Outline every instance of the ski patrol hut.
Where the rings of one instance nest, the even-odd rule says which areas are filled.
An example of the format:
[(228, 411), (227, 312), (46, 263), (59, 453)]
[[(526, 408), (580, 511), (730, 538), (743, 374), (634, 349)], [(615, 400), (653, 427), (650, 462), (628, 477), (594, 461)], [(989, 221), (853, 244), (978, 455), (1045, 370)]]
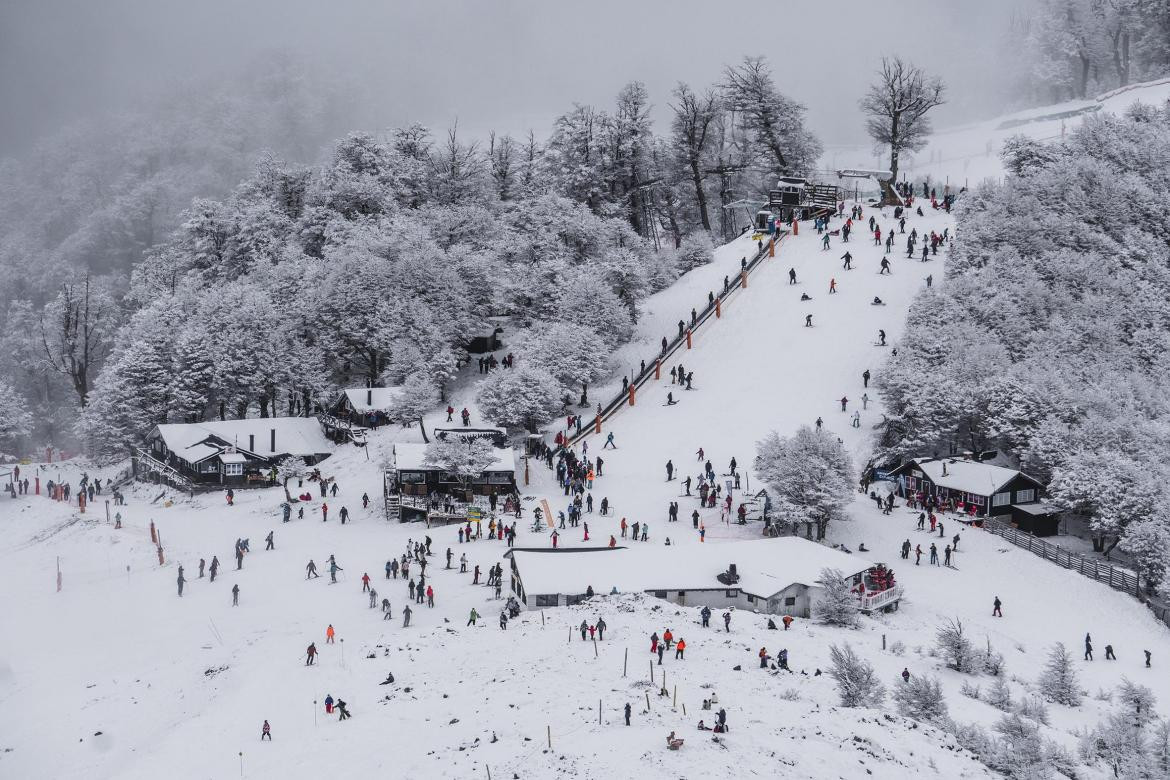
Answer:
[(1011, 508), (1011, 525), (1020, 530), (1038, 537), (1053, 536), (1058, 534), (1061, 510), (1052, 504), (1041, 502), (1014, 504)]
[(851, 587), (858, 590), (858, 610), (895, 609), (903, 592), (900, 585), (879, 592), (869, 574), (878, 567), (862, 558), (798, 537), (784, 537), (776, 539), (737, 542), (715, 545), (674, 545), (632, 550), (626, 548), (513, 550), (511, 554), (512, 589), (520, 602), (530, 608), (572, 605), (584, 599), (590, 587), (598, 596), (616, 592), (644, 592), (682, 606), (706, 606), (716, 609), (736, 608), (772, 614), (808, 617), (813, 613), (823, 588), (818, 580), (824, 567), (840, 570)]
[(1025, 505), (1039, 501), (1044, 493), (1045, 484), (1018, 470), (977, 460), (972, 457), (950, 456), (941, 458), (918, 458), (904, 463), (889, 471), (889, 478), (895, 480), (901, 495), (906, 496), (912, 493), (921, 493), (925, 496), (933, 495), (940, 501), (953, 500), (975, 508), (976, 515), (985, 517), (1011, 514), (1013, 505)]
[(265, 487), (274, 484), (272, 476), (275, 468), (282, 460), (291, 457), (299, 458), (309, 465), (314, 465), (332, 454), (333, 448), (324, 435), (317, 419), (300, 417), (254, 418), (186, 424), (160, 424), (147, 433), (145, 449), (139, 451), (133, 459), (134, 474), (141, 479), (153, 478), (164, 482), (176, 475), (196, 487)]

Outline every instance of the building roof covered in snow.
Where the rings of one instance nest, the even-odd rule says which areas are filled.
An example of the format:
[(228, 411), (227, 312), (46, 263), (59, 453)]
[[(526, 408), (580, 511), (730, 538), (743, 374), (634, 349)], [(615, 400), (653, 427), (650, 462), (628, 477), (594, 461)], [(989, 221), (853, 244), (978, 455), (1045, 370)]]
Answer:
[(359, 413), (380, 412), (389, 412), (397, 401), (403, 395), (404, 389), (401, 385), (391, 387), (355, 388), (341, 391), (353, 411)]
[(1042, 483), (1018, 470), (971, 459), (947, 457), (945, 458), (922, 458), (913, 460), (893, 470), (891, 475), (904, 474), (916, 469), (922, 472), (923, 477), (940, 487), (981, 496), (990, 496), (1000, 491), (1015, 479), (1022, 478), (1043, 487)]
[(294, 417), (252, 418), (184, 424), (159, 424), (147, 438), (160, 438), (171, 453), (192, 463), (219, 453), (228, 445), (264, 457), (275, 455), (287, 455), (307, 457), (332, 453), (333, 446), (324, 435), (319, 422), (315, 418)]
[[(427, 444), (406, 442), (395, 442), (393, 446), (393, 456), (394, 468), (399, 471), (444, 471), (443, 467), (425, 462), (427, 448)], [(515, 454), (512, 448), (495, 448), (496, 456), (496, 461), (485, 470), (485, 472), (502, 472), (515, 473)]]
[[(815, 586), (824, 567), (838, 569), (847, 577), (871, 569), (875, 564), (860, 557), (797, 537), (777, 538), (713, 544), (656, 546), (635, 551), (625, 548), (586, 550), (513, 551), (511, 555), (526, 592), (532, 594), (581, 594), (591, 586), (596, 593), (608, 593), (614, 586), (621, 592), (672, 590), (737, 589), (765, 599), (795, 584)], [(739, 581), (732, 585), (721, 582), (717, 577), (728, 570), (730, 564), (736, 564)]]

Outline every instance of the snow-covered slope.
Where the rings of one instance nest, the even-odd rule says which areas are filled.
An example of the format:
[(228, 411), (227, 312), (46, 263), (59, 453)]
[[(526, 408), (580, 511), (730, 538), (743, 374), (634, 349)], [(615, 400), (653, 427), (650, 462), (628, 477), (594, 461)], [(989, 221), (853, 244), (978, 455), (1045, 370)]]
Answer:
[[(0, 498), (0, 700), (0, 777), (307, 777), (330, 773), (427, 777), (607, 778), (641, 772), (676, 777), (982, 777), (988, 772), (947, 736), (884, 711), (839, 709), (832, 680), (814, 672), (827, 667), (828, 646), (848, 641), (892, 685), (901, 669), (941, 675), (953, 718), (991, 724), (999, 711), (958, 695), (963, 678), (943, 669), (931, 651), (935, 629), (944, 618), (961, 617), (978, 643), (986, 636), (1005, 656), (1017, 698), (1035, 681), (1050, 641), (1077, 646), (1086, 631), (1117, 649), (1118, 662), (1077, 663), (1086, 689), (1113, 688), (1125, 675), (1170, 698), (1170, 678), (1141, 666), (1141, 648), (1165, 659), (1168, 633), (1134, 600), (1035, 558), (977, 530), (963, 531), (956, 569), (901, 566), (896, 550), (904, 537), (928, 545), (905, 509), (885, 517), (859, 496), (851, 521), (830, 530), (835, 541), (870, 547), (867, 557), (892, 563), (908, 593), (899, 612), (865, 620), (856, 632), (800, 620), (789, 633), (767, 631), (763, 617), (737, 613), (730, 634), (699, 628), (696, 612), (651, 599), (603, 598), (586, 606), (526, 613), (502, 632), (496, 621), (502, 603), (467, 574), (442, 569), (446, 547), (483, 569), (504, 560), (502, 542), (457, 543), (455, 528), (430, 530), (435, 556), (428, 572), (437, 606), (415, 605), (411, 627), (401, 626), (407, 585), (383, 579), (384, 563), (428, 532), (416, 525), (387, 524), (380, 515), (381, 463), (394, 439), (417, 441), (417, 431), (381, 430), (366, 451), (344, 446), (322, 466), (342, 487), (325, 524), (316, 499), (287, 526), (279, 520), (280, 489), (240, 492), (233, 508), (218, 495), (151, 503), (158, 489), (133, 488), (120, 531), (105, 523), (104, 511), (81, 516), (40, 497)], [(820, 416), (860, 459), (880, 406), (873, 391), (858, 430), (848, 424), (863, 392), (861, 371), (878, 373), (886, 348), (875, 346), (878, 328), (895, 344), (907, 304), (930, 273), (938, 284), (946, 250), (926, 264), (893, 252), (893, 274), (878, 275), (881, 251), (860, 224), (852, 242), (823, 251), (814, 230), (789, 238), (713, 325), (679, 359), (694, 376), (694, 390), (673, 389), (678, 405), (664, 406), (670, 378), (646, 388), (610, 424), (617, 442), (592, 493), (611, 498), (613, 517), (588, 517), (594, 542), (616, 532), (620, 517), (650, 523), (651, 544), (699, 545), (687, 519), (694, 505), (663, 472), (666, 459), (695, 474), (699, 446), (722, 473), (733, 455), (750, 476), (755, 442), (770, 428), (786, 434)], [(747, 237), (721, 250), (716, 260), (648, 301), (637, 341), (618, 356), (631, 367), (735, 269), (749, 246)], [(1071, 729), (1097, 722), (1109, 705), (1090, 700), (1077, 711), (1055, 708), (1047, 737), (1072, 746)], [(650, 670), (648, 635), (669, 627), (688, 644), (687, 657)], [(731, 731), (720, 744), (695, 727), (712, 692), (727, 710)], [(548, 471), (535, 464), (525, 503), (565, 504)], [(706, 545), (758, 535), (758, 527), (725, 526), (708, 510)], [(760, 671), (758, 648), (789, 649), (793, 674)], [(344, 569), (339, 583), (304, 577), (310, 557), (321, 567), (332, 553)], [(596, 650), (573, 627), (600, 614), (611, 628)], [(395, 610), (386, 622), (361, 591), (363, 571)], [(326, 694), (347, 701), (354, 717), (342, 723), (322, 712)], [(217, 554), (224, 569), (216, 583), (197, 578), (197, 561)], [(950, 227), (948, 216), (936, 212), (907, 224), (921, 233)], [(160, 568), (147, 529), (152, 518), (160, 528), (168, 562)], [(252, 539), (242, 572), (234, 570), (233, 541)], [(42, 476), (76, 481), (76, 468), (51, 466)], [(688, 741), (680, 752), (665, 750), (665, 735), (672, 730)], [(666, 505), (680, 500), (683, 523), (667, 526)], [(322, 652), (317, 665), (305, 667), (303, 650), (313, 640)], [(519, 545), (548, 545), (521, 522)], [(181, 600), (174, 590), (180, 562), (189, 582)], [(994, 596), (1004, 599), (1004, 619), (988, 617)], [(273, 742), (259, 742), (263, 720), (272, 723)], [(334, 518), (344, 504), (354, 521), (342, 527)], [(275, 529), (276, 550), (263, 551), (263, 536)], [(60, 557), (64, 589), (55, 593), (55, 563)], [(839, 258), (848, 248), (856, 268), (844, 272)], [(633, 725), (621, 725), (624, 704), (633, 706)], [(582, 544), (582, 535), (565, 532), (561, 544)], [(231, 585), (240, 585), (240, 607), (231, 607)], [(472, 607), (483, 616), (478, 626), (466, 625)], [(669, 697), (656, 696), (664, 669)], [(360, 508), (363, 491), (375, 499), (367, 511)], [(894, 223), (889, 213), (878, 218), (884, 232)], [(324, 644), (331, 623), (340, 641)]]
[[(925, 178), (959, 187), (977, 184), (986, 179), (1000, 180), (1005, 173), (999, 154), (1004, 140), (1019, 133), (1037, 140), (1054, 140), (1076, 127), (1084, 118), (1098, 111), (1122, 113), (1135, 102), (1163, 106), (1170, 97), (1170, 79), (1161, 79), (1102, 94), (1090, 100), (1074, 101), (1017, 112), (984, 122), (936, 131), (922, 150), (903, 159), (900, 173), (919, 186)], [(884, 168), (889, 161), (868, 146), (829, 148), (822, 160), (823, 167), (834, 170), (845, 168)]]

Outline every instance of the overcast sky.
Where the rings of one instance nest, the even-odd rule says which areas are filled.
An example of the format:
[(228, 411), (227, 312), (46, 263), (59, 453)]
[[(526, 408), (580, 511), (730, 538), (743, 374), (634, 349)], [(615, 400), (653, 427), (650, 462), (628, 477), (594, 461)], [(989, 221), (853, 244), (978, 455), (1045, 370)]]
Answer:
[(699, 88), (718, 79), (722, 67), (747, 55), (767, 55), (782, 89), (808, 106), (810, 126), (829, 144), (863, 140), (857, 102), (882, 54), (899, 53), (945, 78), (953, 100), (938, 120), (941, 125), (994, 109), (987, 101), (995, 80), (993, 41), (1001, 35), (1014, 0), (903, 0), (881, 3), (870, 0), (839, 0), (829, 3), (651, 0), (184, 0), (0, 0), (0, 155), (16, 153), (68, 121), (100, 111), (132, 106), (179, 79), (232, 75), (263, 51), (280, 50), (298, 53), (355, 78), (370, 93), (370, 114), (354, 122), (385, 127), (413, 120), (439, 129), (458, 119), (461, 130), (481, 137), (489, 130), (547, 135), (552, 119), (576, 101), (607, 108), (623, 83), (637, 78), (649, 86), (661, 130), (671, 88), (681, 79)]

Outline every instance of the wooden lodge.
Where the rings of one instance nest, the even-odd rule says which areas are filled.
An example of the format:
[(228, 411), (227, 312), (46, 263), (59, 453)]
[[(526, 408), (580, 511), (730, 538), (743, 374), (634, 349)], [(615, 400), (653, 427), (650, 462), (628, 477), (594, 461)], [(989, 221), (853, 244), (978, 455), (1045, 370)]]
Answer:
[(394, 407), (403, 392), (401, 385), (392, 387), (372, 387), (349, 389), (341, 391), (329, 408), (329, 414), (338, 420), (366, 428), (376, 428), (395, 421), (393, 415)]
[(139, 479), (166, 482), (185, 489), (224, 487), (265, 487), (275, 484), (275, 471), (280, 462), (289, 457), (299, 458), (311, 466), (331, 455), (333, 449), (316, 418), (286, 417), (282, 418), (253, 418), (185, 424), (159, 424), (146, 436), (146, 446), (133, 457), (134, 473)]
[(904, 463), (888, 472), (888, 478), (896, 481), (898, 493), (904, 497), (919, 493), (924, 497), (933, 496), (940, 502), (952, 500), (967, 508), (974, 507), (976, 516), (994, 516), (1011, 514), (1013, 505), (1025, 505), (1040, 501), (1044, 493), (1044, 484), (1021, 471), (963, 456), (949, 456), (940, 458), (918, 458)]

